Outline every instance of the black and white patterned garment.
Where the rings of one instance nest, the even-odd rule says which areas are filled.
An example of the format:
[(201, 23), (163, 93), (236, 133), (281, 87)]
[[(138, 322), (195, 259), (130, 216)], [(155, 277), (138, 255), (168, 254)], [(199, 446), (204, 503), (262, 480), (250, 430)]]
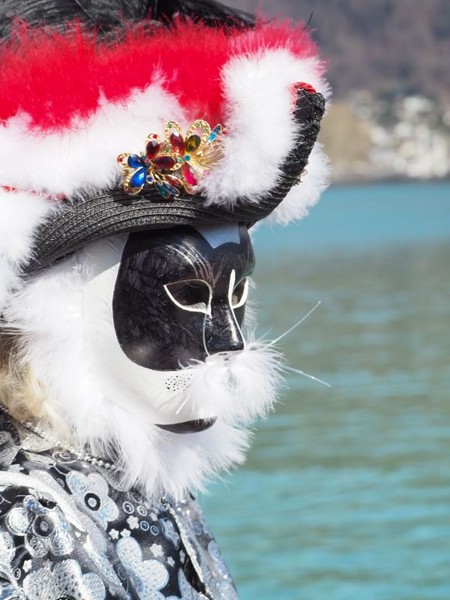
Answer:
[(7, 414), (0, 412), (0, 600), (102, 600), (111, 599), (144, 600), (217, 600), (238, 600), (235, 588), (215, 542), (195, 501), (191, 498), (176, 503), (167, 498), (156, 502), (149, 502), (136, 491), (119, 489), (117, 474), (110, 470), (81, 461), (69, 453), (49, 447), (49, 442), (20, 425)]

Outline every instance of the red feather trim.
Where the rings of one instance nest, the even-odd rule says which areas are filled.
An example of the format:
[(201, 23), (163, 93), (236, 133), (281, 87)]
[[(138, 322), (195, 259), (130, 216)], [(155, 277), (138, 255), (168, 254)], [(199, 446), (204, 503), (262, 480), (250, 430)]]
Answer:
[(234, 55), (256, 53), (262, 49), (286, 48), (299, 57), (311, 57), (317, 54), (315, 46), (303, 26), (294, 26), (287, 22), (256, 25), (256, 29), (247, 31), (212, 29), (198, 23), (179, 22), (173, 29), (155, 28), (150, 35), (141, 28), (129, 30), (120, 43), (112, 44), (98, 41), (92, 34), (83, 33), (77, 24), (65, 33), (21, 27), (16, 32), (15, 41), (3, 46), (0, 51), (0, 123), (22, 112), (29, 114), (32, 127), (43, 130), (56, 130), (72, 126), (74, 117), (85, 119), (94, 113), (102, 97), (110, 102), (126, 102), (133, 90), (143, 90), (159, 76), (163, 75), (165, 89), (175, 95), (191, 116), (214, 123), (222, 119), (222, 91), (220, 73), (223, 66)]

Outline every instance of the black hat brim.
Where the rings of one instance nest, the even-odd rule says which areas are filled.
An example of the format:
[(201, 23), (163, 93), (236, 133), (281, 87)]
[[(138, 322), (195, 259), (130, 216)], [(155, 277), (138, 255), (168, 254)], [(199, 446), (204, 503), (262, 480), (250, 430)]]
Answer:
[(325, 105), (323, 96), (319, 93), (311, 93), (301, 88), (297, 92), (297, 100), (294, 114), (298, 127), (297, 141), (292, 151), (286, 158), (281, 168), (281, 175), (271, 191), (262, 198), (238, 198), (232, 208), (206, 204), (203, 196), (199, 194), (192, 196), (185, 194), (171, 201), (162, 200), (158, 192), (152, 188), (139, 196), (131, 197), (122, 190), (108, 190), (88, 198), (67, 200), (62, 207), (50, 214), (49, 218), (36, 231), (32, 258), (23, 270), (29, 274), (46, 267), (93, 242), (116, 234), (187, 225), (198, 225), (239, 222), (251, 225), (269, 215), (281, 202), (293, 186), (298, 184), (318, 134)]

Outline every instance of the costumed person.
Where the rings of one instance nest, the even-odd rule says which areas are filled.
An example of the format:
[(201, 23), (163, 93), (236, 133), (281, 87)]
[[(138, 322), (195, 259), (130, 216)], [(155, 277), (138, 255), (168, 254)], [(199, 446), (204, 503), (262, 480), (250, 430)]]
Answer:
[(273, 406), (279, 375), (280, 356), (245, 332), (244, 313), (254, 258), (248, 229), (262, 219), (286, 223), (305, 214), (325, 185), (327, 163), (316, 140), (328, 90), (316, 49), (304, 28), (286, 23), (265, 23), (207, 0), (158, 3), (51, 0), (6, 0), (1, 4), (0, 89), (0, 596), (1, 600), (237, 599), (235, 587), (193, 494), (214, 474), (242, 462), (249, 439), (249, 425)]

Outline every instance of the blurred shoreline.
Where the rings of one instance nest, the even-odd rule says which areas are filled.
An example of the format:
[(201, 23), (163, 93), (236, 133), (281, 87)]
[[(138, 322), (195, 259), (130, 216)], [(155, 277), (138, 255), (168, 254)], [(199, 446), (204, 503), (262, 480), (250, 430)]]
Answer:
[(391, 102), (383, 101), (367, 92), (353, 93), (351, 100), (337, 100), (332, 104), (325, 118), (319, 139), (323, 144), (331, 162), (333, 183), (391, 182), (400, 181), (423, 181), (448, 180), (450, 176), (450, 108), (439, 106), (430, 99), (422, 96), (409, 96), (397, 99)]

